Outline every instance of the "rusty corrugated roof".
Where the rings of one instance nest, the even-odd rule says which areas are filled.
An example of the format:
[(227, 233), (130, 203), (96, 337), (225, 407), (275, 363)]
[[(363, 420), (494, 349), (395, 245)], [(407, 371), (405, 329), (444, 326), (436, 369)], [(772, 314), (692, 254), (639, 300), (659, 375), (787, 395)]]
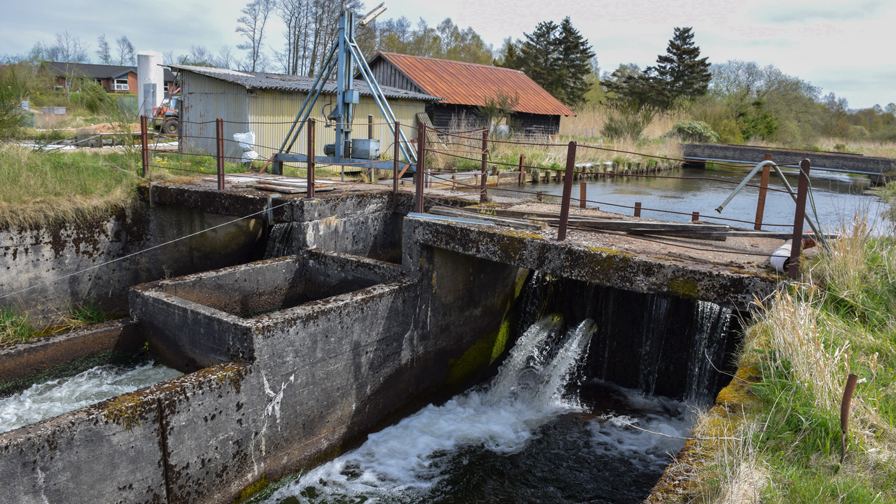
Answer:
[(397, 68), (429, 95), (443, 97), (442, 104), (452, 104), (478, 106), (484, 105), (488, 98), (494, 98), (499, 91), (511, 96), (519, 95), (519, 103), (515, 111), (536, 114), (574, 116), (573, 112), (521, 71), (499, 67), (383, 52), (379, 52), (376, 58), (383, 58)]

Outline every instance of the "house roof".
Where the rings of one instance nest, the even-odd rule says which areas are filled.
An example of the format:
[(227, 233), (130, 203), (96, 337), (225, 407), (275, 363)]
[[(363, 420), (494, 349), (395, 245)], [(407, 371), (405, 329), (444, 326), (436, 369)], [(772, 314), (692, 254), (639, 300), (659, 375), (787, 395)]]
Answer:
[(425, 92), (435, 96), (443, 97), (442, 104), (451, 104), (477, 106), (485, 105), (487, 99), (494, 99), (499, 92), (509, 96), (519, 96), (519, 102), (515, 111), (534, 114), (574, 116), (573, 112), (521, 71), (505, 68), (446, 60), (384, 52), (379, 52), (370, 62), (371, 67), (380, 59), (389, 62)]
[[(258, 72), (244, 72), (217, 68), (183, 65), (169, 65), (174, 69), (187, 71), (244, 86), (249, 89), (310, 92), (317, 78), (313, 77), (273, 74)], [(440, 99), (428, 94), (424, 94), (386, 86), (379, 86), (386, 98), (428, 101), (437, 101)], [(356, 79), (352, 87), (362, 95), (373, 96), (365, 81)], [(329, 80), (325, 84), (321, 93), (328, 94), (336, 94), (337, 85), (335, 81)]]
[[(131, 72), (137, 73), (137, 66), (106, 65), (59, 62), (47, 62), (46, 67), (56, 76), (62, 77), (70, 75), (100, 79), (113, 79)], [(166, 68), (164, 71), (164, 82), (170, 82), (174, 81), (174, 74)]]

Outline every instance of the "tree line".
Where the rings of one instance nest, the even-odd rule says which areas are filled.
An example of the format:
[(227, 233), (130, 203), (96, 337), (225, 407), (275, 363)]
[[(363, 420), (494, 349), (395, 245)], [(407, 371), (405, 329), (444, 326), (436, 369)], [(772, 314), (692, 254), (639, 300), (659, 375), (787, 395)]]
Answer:
[[(810, 144), (818, 136), (896, 141), (896, 103), (862, 110), (849, 110), (847, 101), (832, 94), (822, 95), (821, 89), (771, 66), (761, 67), (755, 63), (738, 61), (711, 64), (701, 53), (691, 27), (676, 27), (664, 53), (657, 56), (656, 63), (642, 69), (634, 63), (624, 64), (612, 71), (601, 74), (593, 47), (574, 26), (570, 16), (559, 22), (543, 21), (517, 39), (507, 38), (497, 50), (487, 43), (470, 27), (460, 28), (449, 17), (432, 27), (422, 17), (414, 24), (404, 16), (397, 19), (378, 19), (364, 27), (355, 26), (355, 37), (361, 50), (369, 58), (381, 51), (507, 67), (523, 71), (557, 99), (573, 109), (598, 106), (611, 110), (611, 117), (623, 123), (648, 122), (655, 114), (675, 110), (707, 124), (724, 142), (737, 143), (752, 139), (770, 140), (797, 146)], [(251, 0), (240, 10), (234, 29), (242, 41), (234, 48), (225, 45), (215, 52), (202, 45), (193, 45), (188, 52), (176, 56), (172, 50), (163, 54), (165, 62), (297, 75), (316, 76), (337, 36), (340, 11), (351, 10), (359, 20), (364, 5), (358, 0)], [(50, 43), (38, 42), (23, 60), (90, 62), (90, 46), (67, 32), (62, 32)], [(95, 60), (104, 64), (135, 65), (135, 48), (124, 34), (110, 42), (103, 33), (96, 39)], [(271, 19), (279, 18), (286, 29), (279, 33), (271, 33)]]

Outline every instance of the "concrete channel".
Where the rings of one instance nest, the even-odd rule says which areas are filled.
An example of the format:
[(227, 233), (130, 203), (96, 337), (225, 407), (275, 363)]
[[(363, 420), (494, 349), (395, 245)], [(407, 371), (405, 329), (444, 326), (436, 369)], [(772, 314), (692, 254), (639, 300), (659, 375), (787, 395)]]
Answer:
[[(557, 242), (551, 228), (536, 232), (407, 216), (413, 195), (399, 193), (398, 212), (392, 212), (392, 193), (373, 186), (331, 193), (315, 200), (269, 194), (243, 187), (220, 192), (202, 185), (156, 187), (152, 192), (154, 212), (203, 215), (217, 223), (252, 214), (237, 239), (222, 240), (222, 245), (242, 243), (226, 260), (196, 264), (192, 274), (167, 277), (160, 267), (168, 260), (158, 251), (155, 273), (122, 275), (101, 288), (116, 294), (128, 289), (129, 319), (65, 335), (0, 349), (0, 382), (23, 381), (68, 362), (114, 351), (131, 352), (145, 346), (156, 359), (186, 374), (180, 377), (0, 435), (0, 476), (5, 502), (27, 503), (50, 502), (229, 502), (259, 478), (275, 479), (333, 456), (414, 403), (441, 393), (456, 392), (477, 381), (507, 345), (507, 316), (529, 271), (536, 270), (560, 277), (637, 292), (665, 294), (740, 309), (772, 290), (780, 278), (768, 272), (761, 255), (772, 253), (781, 240), (747, 240), (702, 251), (652, 244), (616, 235), (597, 238), (591, 233), (573, 231), (565, 242)], [(291, 226), (287, 256), (262, 260), (244, 248), (256, 241), (261, 220)], [(58, 276), (47, 253), (38, 253), (22, 264), (18, 254), (6, 267), (15, 277), (19, 271), (42, 271), (18, 283), (50, 282)], [(90, 261), (102, 263), (148, 245), (145, 239), (132, 244), (120, 240), (114, 253), (94, 254)], [(81, 256), (63, 236), (57, 258)], [(427, 204), (458, 204), (456, 199), (433, 197)], [(38, 306), (38, 297), (20, 297), (26, 306)], [(71, 299), (78, 286), (55, 299)], [(755, 254), (745, 261), (745, 249)]]

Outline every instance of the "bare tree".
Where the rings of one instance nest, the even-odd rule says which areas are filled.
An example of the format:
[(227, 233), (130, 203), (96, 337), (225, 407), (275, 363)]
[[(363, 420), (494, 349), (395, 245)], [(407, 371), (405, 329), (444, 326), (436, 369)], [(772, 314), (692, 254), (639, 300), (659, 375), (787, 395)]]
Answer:
[(119, 65), (136, 65), (136, 55), (134, 46), (129, 40), (126, 35), (123, 35), (116, 40), (119, 58)]
[(96, 52), (98, 59), (100, 63), (108, 65), (112, 60), (110, 44), (106, 41), (105, 34), (102, 34), (98, 39), (98, 48)]
[(72, 63), (86, 63), (90, 61), (87, 52), (88, 46), (82, 43), (79, 37), (70, 34), (66, 31), (55, 34), (56, 40), (52, 46), (47, 46), (39, 41), (33, 48), (30, 55), (33, 59), (38, 60)]
[(171, 51), (167, 51), (163, 53), (163, 60), (164, 64), (168, 65), (177, 63), (177, 60), (175, 60), (174, 52), (173, 50)]
[(264, 38), (264, 29), (268, 18), (274, 6), (274, 0), (254, 0), (241, 10), (243, 14), (237, 21), (238, 25), (235, 31), (246, 38), (246, 42), (238, 45), (239, 49), (248, 50), (248, 54), (247, 67), (250, 67), (250, 71), (255, 72), (261, 57), (261, 50)]
[(213, 59), (213, 65), (218, 68), (231, 69), (238, 64), (230, 46), (225, 45), (219, 49), (217, 57)]

